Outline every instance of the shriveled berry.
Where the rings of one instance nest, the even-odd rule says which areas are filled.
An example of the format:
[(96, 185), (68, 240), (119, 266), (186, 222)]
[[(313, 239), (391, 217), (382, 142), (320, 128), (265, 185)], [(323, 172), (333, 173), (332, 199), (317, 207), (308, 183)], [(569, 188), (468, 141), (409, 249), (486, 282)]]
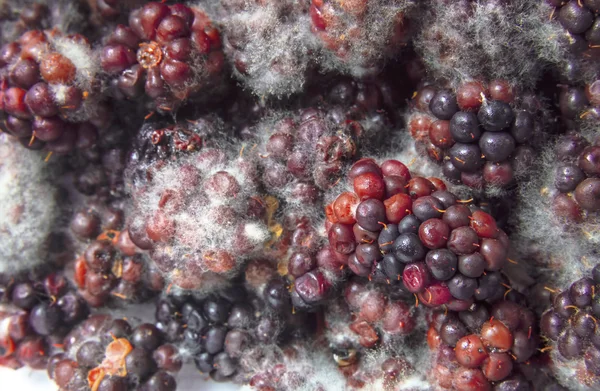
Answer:
[(409, 292), (416, 293), (423, 292), (430, 282), (431, 278), (428, 270), (424, 262), (414, 262), (406, 266), (403, 271), (402, 280), (405, 286)]

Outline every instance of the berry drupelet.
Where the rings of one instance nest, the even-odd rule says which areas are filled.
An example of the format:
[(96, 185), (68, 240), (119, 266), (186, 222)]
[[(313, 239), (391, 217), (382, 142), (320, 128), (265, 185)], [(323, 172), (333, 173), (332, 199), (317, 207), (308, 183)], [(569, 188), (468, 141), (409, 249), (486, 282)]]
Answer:
[[(512, 378), (514, 368), (520, 363), (526, 363), (536, 353), (539, 342), (536, 317), (530, 310), (515, 302), (503, 299), (490, 306), (478, 302), (467, 310), (459, 312), (436, 310), (431, 314), (431, 322), (427, 337), (428, 343), (433, 352), (433, 364), (431, 378), (441, 389), (464, 390), (480, 390), (503, 389), (509, 385), (508, 379)], [(526, 380), (517, 377), (516, 383), (523, 387), (530, 386)]]
[(407, 126), (413, 138), (425, 148), (431, 159), (442, 165), (444, 176), (454, 184), (463, 184), (477, 190), (507, 189), (514, 185), (518, 179), (525, 177), (537, 157), (532, 146), (539, 141), (543, 126), (540, 120), (541, 104), (535, 95), (517, 95), (514, 87), (504, 80), (492, 80), (489, 84), (473, 81), (463, 83), (454, 91), (447, 89), (439, 89), (432, 85), (426, 85), (418, 90), (411, 103), (412, 109), (407, 119)]
[(25, 146), (34, 149), (46, 148), (50, 152), (67, 153), (76, 148), (87, 148), (94, 143), (98, 135), (98, 130), (107, 126), (110, 119), (98, 87), (98, 68), (90, 44), (84, 36), (78, 34), (66, 35), (56, 31), (31, 30), (24, 33), (17, 41), (7, 44), (0, 49), (0, 83), (2, 130), (20, 139)]
[(36, 369), (41, 369), (45, 367), (51, 354), (57, 351), (62, 347), (61, 340), (75, 325), (84, 320), (88, 313), (88, 308), (84, 300), (74, 291), (65, 277), (59, 273), (36, 270), (24, 275), (10, 277), (6, 275), (0, 276), (0, 349), (0, 365), (15, 368), (26, 366)]
[(113, 76), (110, 82), (117, 97), (131, 99), (146, 97), (153, 101), (156, 109), (162, 112), (173, 111), (185, 100), (201, 92), (209, 91), (219, 81), (224, 62), (220, 33), (203, 10), (195, 7), (189, 7), (181, 3), (170, 5), (159, 2), (150, 2), (130, 13), (128, 26), (118, 25), (106, 41), (100, 56), (100, 63), (103, 71)]
[(92, 315), (66, 336), (63, 343), (65, 352), (54, 355), (50, 360), (47, 368), (50, 378), (63, 390), (75, 390), (88, 389), (92, 391), (108, 389), (128, 390), (133, 389), (152, 391), (175, 391), (176, 385), (173, 375), (181, 369), (182, 363), (179, 351), (174, 345), (166, 343), (163, 333), (150, 323), (143, 323), (133, 328), (125, 319), (114, 319), (107, 315)]
[(447, 190), (444, 182), (436, 178), (413, 177), (405, 165), (397, 160), (386, 160), (379, 166), (373, 159), (364, 158), (355, 163), (347, 174), (354, 190), (342, 193), (326, 207), (328, 237), (331, 250), (340, 257), (354, 274), (389, 285), (399, 284), (414, 295), (426, 306), (436, 307), (445, 304), (459, 306), (476, 300), (486, 300), (501, 295), (502, 281), (498, 272), (506, 262), (509, 244), (507, 235), (498, 227), (494, 218), (474, 205), (468, 205), (472, 200), (463, 201)]
[(554, 361), (554, 370), (559, 380), (569, 387), (575, 377), (583, 389), (596, 389), (600, 384), (600, 328), (597, 320), (600, 315), (600, 303), (598, 293), (600, 289), (600, 266), (595, 266), (589, 275), (574, 282), (566, 290), (555, 293), (552, 306), (541, 316), (540, 327), (542, 335), (548, 339), (548, 348), (552, 349), (551, 355)]

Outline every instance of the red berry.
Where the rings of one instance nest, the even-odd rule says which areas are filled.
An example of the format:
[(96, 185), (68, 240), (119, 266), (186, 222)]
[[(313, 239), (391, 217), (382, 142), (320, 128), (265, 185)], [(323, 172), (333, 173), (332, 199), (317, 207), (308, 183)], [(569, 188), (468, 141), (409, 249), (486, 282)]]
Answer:
[(356, 223), (355, 214), (356, 208), (360, 201), (358, 197), (354, 193), (350, 192), (344, 192), (337, 197), (333, 204), (333, 212), (336, 218), (336, 221), (345, 224), (352, 224)]
[(382, 177), (374, 173), (367, 173), (363, 174), (356, 177), (353, 182), (354, 188), (355, 193), (357, 194), (361, 201), (374, 198), (375, 199), (383, 200), (385, 193), (385, 184)]
[(385, 160), (381, 165), (381, 171), (384, 176), (398, 176), (403, 178), (407, 183), (411, 179), (411, 175), (409, 170), (407, 166), (401, 162), (396, 160)]
[(477, 369), (460, 368), (454, 375), (453, 384), (454, 388), (458, 391), (488, 391), (492, 390), (491, 385), (484, 375), (481, 370)]
[(409, 195), (400, 193), (395, 195), (388, 199), (383, 202), (385, 207), (385, 211), (387, 220), (391, 223), (397, 224), (406, 216), (412, 212), (412, 200)]
[(477, 335), (473, 334), (462, 338), (457, 342), (455, 350), (457, 361), (462, 365), (468, 368), (476, 368), (481, 365), (488, 355), (486, 350), (480, 338)]
[(495, 219), (490, 215), (482, 211), (474, 211), (471, 216), (470, 227), (476, 232), (479, 237), (484, 238), (494, 238), (498, 235), (498, 230)]
[(513, 336), (509, 329), (501, 322), (492, 318), (491, 320), (486, 322), (482, 325), (480, 334), (483, 342), (487, 347), (494, 348), (501, 352), (509, 350), (513, 344)]

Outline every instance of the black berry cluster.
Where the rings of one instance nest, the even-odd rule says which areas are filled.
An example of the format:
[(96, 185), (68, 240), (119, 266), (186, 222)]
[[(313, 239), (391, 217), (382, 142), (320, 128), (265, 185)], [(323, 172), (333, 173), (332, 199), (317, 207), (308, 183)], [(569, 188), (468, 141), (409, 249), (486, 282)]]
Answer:
[(107, 39), (102, 51), (100, 60), (103, 71), (113, 75), (111, 82), (117, 97), (132, 99), (148, 98), (153, 101), (157, 110), (165, 112), (173, 111), (182, 102), (194, 95), (214, 88), (214, 80), (222, 71), (224, 64), (220, 33), (202, 9), (178, 3), (169, 5), (159, 2), (150, 2), (130, 13), (128, 26), (118, 25)]
[(442, 165), (444, 176), (453, 183), (461, 183), (476, 190), (484, 190), (488, 188), (509, 188), (530, 169), (536, 156), (533, 147), (542, 130), (542, 125), (537, 116), (540, 109), (535, 97), (526, 97), (520, 99), (511, 85), (503, 80), (493, 80), (488, 84), (476, 81), (463, 83), (455, 91), (438, 88), (434, 85), (424, 86), (417, 92), (412, 102), (413, 110), (407, 120), (410, 133), (417, 142), (422, 143), (432, 159)]
[(106, 389), (117, 389), (121, 390), (136, 389), (151, 391), (175, 391), (176, 384), (173, 374), (181, 369), (182, 363), (178, 349), (165, 341), (162, 332), (151, 323), (143, 323), (133, 328), (125, 319), (114, 319), (107, 315), (100, 315), (91, 316), (68, 334), (63, 341), (64, 353), (58, 353), (50, 358), (47, 369), (49, 376), (61, 389), (68, 390), (91, 389), (92, 391)]
[(530, 384), (524, 379), (513, 376), (513, 368), (519, 363), (525, 363), (536, 353), (539, 342), (536, 317), (530, 310), (515, 302), (502, 299), (489, 307), (483, 304), (475, 304), (469, 310), (460, 312), (443, 311), (437, 310), (432, 313), (432, 320), (427, 336), (429, 345), (433, 352), (434, 362), (432, 376), (442, 389), (464, 389), (489, 390), (493, 387), (500, 389), (515, 384), (526, 388)]
[(88, 313), (88, 307), (84, 300), (78, 295), (64, 275), (57, 273), (42, 270), (28, 273), (19, 277), (0, 276), (0, 297), (2, 309), (0, 313), (0, 321), (3, 325), (0, 335), (0, 365), (15, 369), (25, 365), (35, 369), (41, 369), (45, 368), (50, 356), (56, 351), (60, 351), (62, 338), (75, 326), (80, 322), (84, 320)]
[[(461, 306), (475, 299), (484, 300), (496, 297), (502, 291), (501, 280), (498, 273), (507, 261), (509, 244), (508, 237), (497, 225), (494, 217), (470, 204), (471, 200), (462, 200), (446, 189), (445, 183), (436, 178), (413, 177), (405, 165), (397, 160), (388, 160), (379, 165), (373, 159), (362, 159), (353, 165), (348, 174), (353, 186), (353, 191), (341, 193), (326, 209), (329, 244), (340, 258), (345, 257), (347, 266), (354, 274), (387, 284), (400, 284), (408, 291), (415, 294), (426, 305), (434, 307), (449, 303)], [(295, 284), (298, 293), (307, 295), (302, 285)]]
[(571, 376), (576, 376), (579, 381), (591, 388), (597, 387), (600, 382), (600, 329), (597, 325), (597, 319), (600, 315), (600, 303), (597, 292), (600, 287), (600, 267), (596, 266), (592, 271), (590, 275), (574, 282), (564, 291), (556, 292), (552, 305), (541, 317), (540, 326), (542, 335), (546, 337), (552, 350), (552, 356), (559, 371), (564, 371), (566, 376), (572, 371)]

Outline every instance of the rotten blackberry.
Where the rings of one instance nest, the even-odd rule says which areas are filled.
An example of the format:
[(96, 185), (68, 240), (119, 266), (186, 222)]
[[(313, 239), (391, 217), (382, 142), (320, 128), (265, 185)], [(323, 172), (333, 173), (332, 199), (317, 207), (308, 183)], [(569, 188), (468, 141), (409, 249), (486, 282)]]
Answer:
[(325, 312), (325, 325), (330, 348), (335, 352), (345, 352), (353, 357), (366, 348), (372, 348), (378, 345), (393, 347), (401, 341), (407, 341), (404, 337), (411, 334), (417, 325), (418, 315), (418, 308), (415, 308), (410, 300), (414, 300), (411, 294), (405, 291), (400, 294), (389, 289), (352, 278), (346, 285), (342, 298), (327, 305)]
[(0, 134), (0, 186), (3, 190), (0, 194), (0, 204), (2, 208), (0, 215), (0, 273), (14, 274), (31, 269), (41, 264), (50, 263), (62, 264), (64, 255), (69, 259), (71, 249), (63, 239), (62, 231), (63, 227), (60, 217), (63, 211), (63, 205), (57, 181), (61, 166), (52, 162), (45, 163), (43, 158), (36, 153), (24, 154), (20, 145), (13, 137), (7, 134)]
[[(540, 244), (541, 250), (546, 252), (545, 259), (562, 270), (573, 271), (568, 267), (574, 267), (584, 273), (590, 266), (586, 259), (595, 256), (595, 247), (599, 240), (597, 231), (598, 215), (600, 208), (600, 182), (598, 178), (600, 165), (600, 147), (594, 135), (585, 136), (585, 133), (571, 131), (561, 136), (547, 146), (543, 153), (542, 170), (531, 184), (522, 188), (519, 194), (517, 213), (513, 215), (511, 220), (518, 226), (518, 234), (523, 238)], [(572, 260), (564, 263), (565, 257)]]
[(153, 390), (157, 387), (156, 383), (162, 383), (161, 390), (173, 391), (177, 388), (172, 374), (178, 372), (182, 365), (178, 349), (165, 341), (162, 332), (152, 324), (144, 323), (134, 327), (122, 319), (114, 319), (107, 315), (92, 315), (64, 338), (64, 352), (51, 357), (48, 367), (48, 375), (62, 389), (69, 390), (88, 389), (94, 390), (116, 387), (120, 389), (144, 389)]
[(129, 303), (134, 302), (144, 302), (164, 289), (164, 280), (159, 270), (154, 267), (147, 256), (132, 241), (127, 230), (107, 230), (101, 234), (86, 247), (82, 254), (74, 263), (74, 278), (80, 293), (91, 306), (98, 307), (105, 305), (108, 301)]
[[(536, 317), (530, 310), (515, 302), (507, 300), (501, 300), (490, 306), (480, 303), (474, 304), (469, 310), (459, 312), (435, 310), (432, 314), (432, 320), (427, 336), (429, 345), (432, 350), (433, 360), (431, 378), (440, 388), (462, 390), (471, 387), (480, 390), (490, 390), (493, 386), (500, 387), (508, 386), (508, 382), (504, 384), (513, 374), (513, 368), (520, 363), (526, 363), (537, 351), (539, 342)], [(521, 380), (523, 388), (530, 384), (525, 380)]]
[(95, 140), (99, 129), (106, 127), (111, 118), (102, 101), (102, 95), (98, 90), (98, 67), (89, 42), (83, 35), (68, 35), (55, 31), (32, 30), (25, 33), (16, 41), (2, 46), (0, 58), (0, 89), (2, 97), (1, 115), (3, 119), (2, 130), (19, 138), (24, 145), (33, 149), (46, 148), (49, 152), (66, 153), (76, 148), (88, 148)]
[(348, 355), (348, 351), (333, 351), (334, 359), (338, 365), (340, 372), (347, 378), (347, 387), (353, 390), (368, 389), (371, 387), (388, 391), (399, 389), (403, 389), (411, 384), (417, 389), (421, 389), (425, 383), (423, 374), (414, 368), (420, 362), (415, 362), (409, 354), (395, 353), (390, 353), (384, 350), (371, 352), (370, 351), (368, 356), (363, 357), (358, 361), (351, 360), (352, 354)]
[(548, 349), (552, 350), (551, 355), (554, 361), (554, 370), (559, 380), (567, 386), (576, 378), (582, 389), (596, 389), (600, 383), (600, 329), (597, 324), (597, 319), (600, 315), (600, 304), (597, 293), (600, 289), (600, 266), (595, 266), (588, 275), (570, 284), (568, 288), (559, 292), (555, 292), (552, 307), (542, 315), (540, 323), (541, 333), (548, 341)]
[(150, 162), (134, 157), (130, 163), (130, 192), (132, 199), (128, 228), (131, 239), (138, 247), (150, 251), (150, 255), (156, 265), (169, 281), (183, 288), (192, 289), (199, 287), (203, 280), (214, 278), (215, 274), (229, 278), (233, 276), (242, 262), (254, 252), (259, 251), (271, 236), (265, 220), (266, 206), (265, 199), (259, 188), (256, 160), (249, 153), (226, 147), (206, 148), (170, 161), (158, 159)]
[(301, 91), (315, 65), (314, 52), (315, 48), (310, 39), (309, 23), (305, 5), (300, 2), (292, 0), (284, 0), (272, 1), (249, 2), (229, 1), (222, 1), (219, 16), (224, 27), (224, 50), (233, 69), (233, 75), (255, 94), (262, 97), (274, 96), (279, 97), (287, 96)]
[(290, 311), (274, 311), (265, 306), (263, 300), (238, 287), (212, 294), (202, 299), (195, 298), (191, 295), (176, 295), (166, 296), (158, 302), (156, 310), (157, 327), (163, 331), (168, 341), (177, 345), (193, 359), (198, 370), (209, 375), (214, 379), (220, 381), (230, 380), (239, 382), (246, 380), (248, 366), (252, 366), (247, 357), (264, 345), (284, 344), (290, 339), (305, 335), (310, 329), (310, 318), (305, 314), (294, 314)]
[(413, 109), (407, 119), (407, 126), (413, 138), (424, 147), (430, 158), (442, 165), (444, 176), (453, 183), (462, 184), (478, 190), (495, 191), (512, 188), (521, 178), (526, 178), (536, 159), (535, 145), (544, 139), (544, 124), (541, 120), (544, 107), (536, 96), (527, 94), (519, 95), (506, 80), (492, 80), (489, 84), (473, 81), (463, 83), (454, 91), (437, 88), (431, 85), (424, 86), (415, 95), (411, 105)]
[(492, 299), (502, 292), (502, 282), (498, 272), (507, 261), (509, 243), (507, 235), (500, 229), (492, 216), (473, 205), (468, 205), (472, 200), (463, 201), (447, 190), (444, 182), (436, 178), (413, 177), (405, 165), (397, 160), (388, 160), (379, 165), (373, 159), (362, 159), (353, 165), (348, 174), (353, 186), (353, 191), (344, 192), (326, 207), (328, 237), (331, 248), (342, 257), (346, 257), (347, 266), (355, 274), (389, 285), (400, 284), (407, 290), (416, 295), (424, 305), (435, 307), (448, 303)]
[(44, 369), (50, 356), (61, 348), (60, 340), (76, 325), (88, 315), (88, 308), (84, 300), (77, 294), (63, 274), (55, 272), (48, 272), (47, 267), (16, 276), (0, 275), (0, 290), (3, 294), (0, 298), (0, 364), (15, 369), (25, 365), (35, 369)]
[(396, 55), (409, 39), (411, 13), (414, 9), (415, 3), (411, 1), (398, 0), (390, 2), (375, 0), (344, 2), (340, 3), (335, 1), (325, 0), (312, 0), (309, 10), (312, 24), (311, 31), (319, 40), (326, 57), (321, 63), (324, 68), (337, 69), (357, 77), (362, 77), (375, 74), (380, 71), (384, 61)]
[(580, 58), (594, 58), (598, 56), (598, 46), (600, 43), (600, 19), (596, 18), (600, 11), (599, 4), (595, 0), (587, 1), (566, 1), (550, 0), (546, 2), (554, 9), (551, 12), (550, 18), (558, 21), (565, 31), (565, 37), (559, 37), (568, 42), (567, 47), (570, 53)]
[(182, 102), (195, 95), (205, 93), (218, 87), (221, 80), (220, 75), (224, 65), (220, 33), (203, 9), (178, 3), (170, 5), (160, 2), (150, 2), (130, 13), (128, 26), (118, 25), (106, 41), (100, 56), (101, 69), (112, 76), (111, 83), (117, 98), (138, 99), (145, 97), (154, 102), (155, 108), (161, 112), (169, 112), (175, 110)]

